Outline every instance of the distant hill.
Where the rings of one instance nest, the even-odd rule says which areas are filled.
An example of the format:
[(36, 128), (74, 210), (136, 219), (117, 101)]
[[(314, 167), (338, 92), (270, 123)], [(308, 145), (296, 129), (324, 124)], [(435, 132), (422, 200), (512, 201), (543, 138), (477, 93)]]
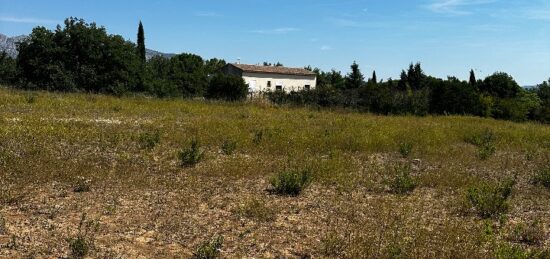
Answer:
[[(16, 44), (23, 41), (29, 37), (26, 35), (22, 35), (14, 37), (9, 37), (5, 35), (0, 33), (0, 52), (6, 52), (10, 57), (15, 58), (17, 57), (18, 53), (17, 49)], [(176, 55), (177, 54), (168, 53), (164, 53), (157, 51), (149, 49), (147, 49), (146, 52), (146, 58), (149, 59), (156, 56), (161, 56), (166, 58), (170, 58)]]

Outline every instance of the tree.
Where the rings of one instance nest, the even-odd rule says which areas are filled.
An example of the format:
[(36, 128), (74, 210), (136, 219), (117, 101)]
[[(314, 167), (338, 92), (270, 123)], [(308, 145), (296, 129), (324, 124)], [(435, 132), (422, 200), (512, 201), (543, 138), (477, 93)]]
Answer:
[(470, 86), (474, 87), (476, 84), (477, 83), (475, 73), (473, 69), (470, 71), (469, 84)]
[(373, 73), (371, 81), (372, 83), (376, 84), (378, 83), (377, 78), (376, 71), (373, 71)]
[(9, 56), (4, 52), (0, 52), (0, 84), (10, 84), (15, 83), (16, 79), (16, 63), (14, 59)]
[(137, 49), (140, 60), (144, 63), (146, 62), (146, 53), (145, 38), (143, 25), (141, 21), (140, 20), (138, 28), (137, 41)]
[(219, 99), (229, 101), (237, 101), (245, 99), (248, 92), (248, 87), (245, 83), (242, 77), (231, 75), (216, 74), (214, 77), (212, 77), (209, 83), (206, 95), (207, 98), (212, 99)]
[(363, 85), (364, 81), (364, 77), (359, 68), (359, 65), (354, 61), (352, 65), (351, 66), (351, 71), (346, 77), (346, 81), (345, 85), (347, 89), (357, 89), (361, 87)]
[(511, 98), (516, 97), (519, 92), (520, 94), (521, 88), (513, 78), (509, 75), (505, 73), (501, 72), (497, 72), (492, 75), (485, 78), (481, 87), (482, 91), (489, 94), (489, 95), (501, 98)]
[(400, 81), (398, 83), (398, 89), (402, 91), (406, 90), (408, 86), (408, 76), (404, 69), (401, 73), (400, 76)]
[(413, 90), (417, 90), (423, 88), (423, 84), (425, 79), (426, 79), (426, 76), (423, 71), (420, 63), (416, 63), (414, 66), (411, 62), (409, 69), (407, 73), (407, 80), (410, 86)]

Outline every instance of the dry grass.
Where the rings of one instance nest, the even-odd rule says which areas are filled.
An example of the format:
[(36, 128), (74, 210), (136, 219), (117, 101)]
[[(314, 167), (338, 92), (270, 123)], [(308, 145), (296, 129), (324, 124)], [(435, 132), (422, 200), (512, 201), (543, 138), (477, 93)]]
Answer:
[[(469, 117), (383, 117), (343, 111), (317, 111), (260, 104), (235, 104), (214, 102), (148, 99), (144, 97), (120, 98), (97, 95), (14, 91), (2, 88), (0, 94), (0, 209), (4, 230), (0, 235), (0, 257), (61, 257), (70, 255), (69, 239), (73, 238), (84, 213), (98, 225), (87, 255), (97, 258), (135, 258), (141, 256), (152, 258), (190, 258), (205, 241), (218, 236), (223, 237), (222, 258), (256, 257), (261, 258), (339, 257), (343, 258), (402, 257), (425, 258), (489, 258), (508, 253), (541, 251), (550, 246), (550, 190), (533, 182), (533, 173), (550, 164), (550, 127), (531, 123), (524, 124)], [(508, 201), (509, 211), (498, 219), (483, 220), (475, 215), (461, 213), (460, 201), (467, 190), (481, 181), (497, 182), (510, 178), (517, 182)], [(311, 171), (312, 184), (296, 197), (275, 195), (269, 193), (271, 177), (290, 168)], [(388, 180), (400, 165), (407, 165), (417, 188), (404, 195), (394, 194), (388, 188)], [(510, 232), (516, 222), (537, 222), (536, 241), (515, 244)], [(194, 139), (200, 142), (201, 160), (192, 167), (182, 167), (178, 153)], [(490, 130), (492, 155), (481, 158), (479, 148), (464, 141), (470, 137), (481, 135)], [(229, 142), (237, 148), (226, 153), (222, 147)], [(531, 235), (520, 231), (520, 241)]]

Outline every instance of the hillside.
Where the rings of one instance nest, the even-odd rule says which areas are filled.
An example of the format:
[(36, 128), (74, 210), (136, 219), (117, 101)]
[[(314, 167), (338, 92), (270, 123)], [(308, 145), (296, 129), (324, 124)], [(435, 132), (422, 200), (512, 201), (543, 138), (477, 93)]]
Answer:
[[(150, 99), (145, 97), (121, 98), (100, 95), (29, 92), (0, 88), (0, 257), (63, 257), (85, 250), (92, 258), (186, 258), (209, 249), (199, 249), (202, 244), (221, 236), (221, 258), (491, 258), (515, 255), (548, 256), (550, 243), (550, 190), (541, 184), (550, 160), (550, 126), (531, 123), (522, 124), (481, 118), (453, 116), (443, 117), (378, 116), (342, 111), (279, 107), (264, 103), (224, 103), (200, 101)], [(279, 195), (269, 180), (279, 173), (307, 171), (311, 181), (298, 196)], [(203, 156), (188, 150), (194, 138)]]
[[(0, 33), (0, 52), (6, 52), (10, 57), (15, 58), (16, 58), (18, 54), (17, 47), (17, 43), (21, 42), (27, 38), (28, 36), (27, 35), (23, 35), (14, 37), (9, 37), (5, 35)], [(146, 49), (146, 58), (149, 59), (156, 56), (160, 56), (168, 58), (170, 58), (176, 55), (177, 54), (165, 53), (149, 49)]]

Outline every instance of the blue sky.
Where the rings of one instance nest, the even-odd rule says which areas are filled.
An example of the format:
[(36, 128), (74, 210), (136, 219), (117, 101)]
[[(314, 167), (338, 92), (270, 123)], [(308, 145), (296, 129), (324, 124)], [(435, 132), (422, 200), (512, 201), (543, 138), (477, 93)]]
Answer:
[(30, 33), (33, 27), (41, 25), (52, 29), (66, 17), (73, 16), (92, 21), (107, 28), (109, 33), (121, 35), (134, 42), (139, 19), (144, 23), (148, 48), (166, 52), (180, 53), (185, 52), (198, 54), (206, 58), (218, 57), (231, 61), (241, 58), (243, 63), (255, 64), (265, 61), (274, 62), (279, 61), (288, 66), (300, 67), (308, 65), (326, 70), (333, 68), (347, 73), (352, 62), (356, 60), (365, 74), (369, 75), (376, 69), (379, 78), (398, 77), (400, 71), (411, 62), (422, 62), (425, 72), (441, 78), (451, 74), (466, 80), (470, 68), (476, 69), (479, 78), (497, 71), (504, 71), (513, 75), (521, 85), (534, 85), (550, 78), (550, 0), (298, 0), (160, 0), (156, 1), (134, 0), (98, 0), (92, 1), (68, 0), (0, 0), (0, 32), (12, 36)]

